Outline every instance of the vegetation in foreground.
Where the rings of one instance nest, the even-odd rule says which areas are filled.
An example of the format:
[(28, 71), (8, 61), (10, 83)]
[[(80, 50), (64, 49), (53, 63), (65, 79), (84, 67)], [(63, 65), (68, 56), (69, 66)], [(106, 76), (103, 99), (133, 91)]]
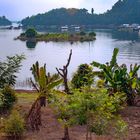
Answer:
[[(72, 49), (67, 62), (62, 68), (56, 68), (58, 74), (51, 75), (51, 74), (46, 72), (46, 65), (40, 67), (38, 61), (32, 66), (31, 70), (34, 77), (34, 80), (31, 79), (32, 84), (38, 93), (34, 95), (35, 97), (33, 99), (31, 95), (31, 100), (34, 99), (34, 102), (29, 102), (31, 107), (27, 114), (21, 113), (22, 117), (18, 112), (9, 114), (9, 110), (12, 110), (13, 104), (16, 109), (16, 104), (14, 105), (16, 97), (10, 88), (5, 88), (1, 93), (1, 99), (4, 95), (7, 100), (1, 100), (1, 108), (2, 109), (4, 108), (3, 103), (9, 103), (7, 109), (6, 116), (9, 116), (4, 118), (5, 122), (1, 127), (6, 136), (15, 137), (13, 138), (21, 137), (25, 129), (32, 130), (36, 131), (40, 129), (42, 125), (42, 113), (41, 111), (43, 106), (47, 108), (50, 107), (54, 112), (55, 116), (62, 125), (64, 130), (63, 140), (70, 140), (71, 136), (69, 132), (69, 128), (73, 126), (86, 126), (85, 137), (86, 140), (92, 139), (92, 135), (93, 131), (96, 135), (109, 135), (115, 138), (125, 138), (126, 136), (128, 127), (126, 122), (122, 119), (119, 113), (126, 105), (135, 105), (135, 98), (139, 93), (139, 87), (140, 85), (137, 73), (140, 67), (139, 65), (131, 66), (129, 73), (125, 65), (119, 66), (117, 63), (117, 59), (118, 49), (115, 48), (113, 54), (112, 58), (110, 62), (106, 64), (101, 64), (96, 62), (92, 62), (91, 65), (85, 64), (80, 65), (77, 71), (73, 76), (72, 81), (68, 81), (67, 74), (68, 76), (68, 68), (72, 55)], [(15, 80), (15, 76), (9, 84), (6, 80), (1, 81), (1, 85), (12, 86)], [(12, 69), (19, 68), (19, 63), (12, 63), (13, 67), (9, 67)], [(102, 71), (93, 71), (91, 66), (97, 67)], [(14, 75), (9, 70), (9, 75), (2, 79), (6, 79)], [(96, 75), (100, 80), (98, 81), (94, 80)], [(14, 61), (17, 61), (18, 57), (14, 57)], [(19, 100), (22, 95), (18, 95)], [(3, 70), (6, 70), (6, 68), (4, 66)], [(2, 90), (5, 86), (1, 86)], [(57, 88), (61, 85), (61, 89)], [(0, 77), (4, 76), (1, 73)], [(47, 103), (50, 106), (46, 106)]]
[(88, 41), (92, 41), (96, 39), (96, 34), (93, 32), (87, 33), (83, 32), (77, 33), (54, 33), (40, 34), (36, 32), (33, 28), (29, 28), (25, 33), (21, 33), (20, 36), (17, 37), (17, 39), (19, 39), (23, 41), (33, 42), (44, 41), (48, 42), (49, 41), (62, 42), (67, 41), (71, 42), (82, 41), (80, 42)]

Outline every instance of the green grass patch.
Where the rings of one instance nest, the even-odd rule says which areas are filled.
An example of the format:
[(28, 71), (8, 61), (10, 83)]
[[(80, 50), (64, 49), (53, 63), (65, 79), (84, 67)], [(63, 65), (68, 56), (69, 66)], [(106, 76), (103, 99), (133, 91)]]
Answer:
[(16, 93), (17, 98), (18, 100), (18, 104), (21, 104), (32, 103), (36, 100), (39, 95), (38, 93), (28, 93), (24, 92), (22, 93)]

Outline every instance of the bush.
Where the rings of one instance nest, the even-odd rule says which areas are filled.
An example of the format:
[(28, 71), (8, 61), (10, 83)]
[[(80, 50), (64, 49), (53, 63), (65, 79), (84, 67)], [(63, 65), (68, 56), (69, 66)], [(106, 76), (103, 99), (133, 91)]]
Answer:
[(102, 135), (107, 134), (112, 135), (116, 137), (118, 136), (122, 137), (125, 133), (127, 129), (127, 125), (121, 118), (117, 113), (118, 111), (122, 109), (123, 106), (122, 103), (125, 102), (125, 94), (123, 93), (119, 93), (114, 95), (114, 97), (112, 96), (108, 96), (107, 90), (105, 89), (98, 89), (84, 88), (79, 91), (80, 90), (73, 90), (73, 94), (71, 95), (61, 95), (53, 94), (52, 97), (53, 97), (51, 102), (54, 108), (56, 115), (61, 123), (65, 126), (70, 127), (79, 124), (81, 125), (86, 124), (88, 129), (86, 130), (89, 132), (93, 132), (97, 134), (98, 135)]
[(9, 117), (5, 122), (4, 131), (7, 135), (7, 136), (16, 137), (14, 138), (18, 137), (21, 137), (25, 129), (25, 125), (24, 120), (17, 111), (12, 111), (11, 115)]
[(91, 36), (96, 36), (96, 33), (95, 32), (91, 32), (90, 31), (89, 36), (93, 37)]
[(36, 37), (37, 33), (35, 30), (36, 29), (30, 28), (26, 30), (28, 31), (25, 32), (26, 37), (32, 38)]
[(20, 36), (25, 36), (26, 34), (25, 33), (21, 33)]
[(78, 68), (77, 72), (75, 73), (73, 77), (71, 82), (73, 87), (75, 88), (79, 88), (87, 86), (91, 86), (93, 84), (94, 78), (93, 80), (94, 76), (92, 71), (92, 67), (87, 64), (81, 64)]
[(12, 108), (12, 107), (14, 103), (17, 99), (15, 93), (15, 92), (11, 87), (7, 86), (5, 86), (5, 87), (1, 92), (1, 102), (0, 100), (1, 104), (0, 107), (1, 105), (1, 109), (7, 109), (5, 110)]
[(85, 36), (87, 34), (83, 31), (81, 31), (80, 34), (81, 36)]

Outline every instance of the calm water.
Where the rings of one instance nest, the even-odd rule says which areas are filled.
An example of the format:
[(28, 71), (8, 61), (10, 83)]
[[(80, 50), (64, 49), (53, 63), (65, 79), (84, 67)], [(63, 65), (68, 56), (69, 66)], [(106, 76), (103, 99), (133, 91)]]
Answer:
[(77, 68), (78, 65), (82, 63), (89, 63), (93, 61), (97, 61), (103, 63), (104, 63), (110, 60), (112, 55), (112, 52), (115, 47), (118, 47), (120, 50), (118, 57), (118, 63), (120, 64), (125, 63), (128, 65), (137, 63), (140, 64), (140, 35), (137, 33), (132, 33), (120, 32), (109, 30), (95, 30), (96, 34), (97, 34), (97, 38), (95, 41), (91, 42), (87, 42), (81, 43), (79, 42), (71, 44), (68, 42), (63, 42), (59, 43), (49, 42), (48, 43), (42, 42), (37, 43), (35, 48), (29, 48), (26, 46), (26, 42), (24, 42), (17, 40), (15, 42), (14, 38), (18, 36), (22, 31), (20, 30), (0, 30), (0, 61), (6, 59), (6, 56), (18, 54), (25, 54), (26, 58), (22, 64), (24, 64), (23, 65), (18, 76), (16, 88), (28, 88), (25, 83), (27, 82), (29, 77), (31, 77), (30, 67), (38, 60), (42, 66), (45, 62), (47, 66), (47, 71), (54, 73), (56, 72), (55, 68), (58, 67), (58, 68), (63, 66), (67, 61), (70, 49), (74, 50), (73, 51), (72, 59), (69, 68), (69, 78)]

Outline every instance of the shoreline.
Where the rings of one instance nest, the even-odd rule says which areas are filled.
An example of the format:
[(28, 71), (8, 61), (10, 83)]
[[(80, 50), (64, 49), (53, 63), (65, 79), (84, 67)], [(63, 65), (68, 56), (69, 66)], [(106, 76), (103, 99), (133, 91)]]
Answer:
[(36, 93), (37, 91), (33, 89), (32, 90), (24, 89), (14, 89), (16, 92), (21, 93), (25, 93), (23, 92), (28, 93)]
[(21, 33), (18, 37), (15, 38), (15, 40), (18, 40), (30, 42), (36, 42), (43, 41), (47, 42), (51, 41), (58, 42), (79, 42), (77, 41), (83, 42), (88, 41), (86, 42), (91, 41), (97, 40), (96, 39), (96, 33), (92, 32), (88, 33), (84, 32), (74, 33), (51, 33), (43, 34), (39, 34), (35, 31), (34, 30), (32, 31), (36, 33), (33, 34), (35, 35), (31, 37), (31, 35), (29, 38), (26, 32), (28, 32), (29, 28), (25, 33)]

